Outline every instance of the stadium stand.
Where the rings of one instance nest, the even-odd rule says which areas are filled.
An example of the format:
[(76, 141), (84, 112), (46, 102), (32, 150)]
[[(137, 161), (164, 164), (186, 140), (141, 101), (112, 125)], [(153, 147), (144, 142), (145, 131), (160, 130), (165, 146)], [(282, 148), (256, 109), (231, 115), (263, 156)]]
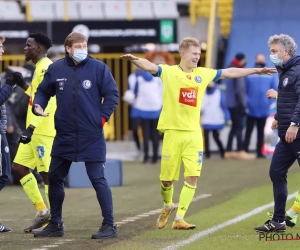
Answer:
[(22, 11), (21, 10), (19, 4), (15, 1), (4, 1), (0, 0), (1, 19), (4, 20), (25, 20), (25, 14), (20, 12)]
[[(130, 0), (124, 1), (115, 1), (95, 0), (91, 1), (63, 0), (30, 0), (10, 1), (0, 0), (0, 8), (6, 10), (2, 14), (2, 20), (24, 20), (31, 21), (62, 20), (66, 21), (71, 20), (117, 20), (140, 19), (157, 19), (176, 18), (180, 16), (177, 8), (177, 1), (173, 0), (152, 0), (134, 1)], [(189, 0), (178, 0), (178, 3), (188, 4)]]
[[(245, 0), (234, 1), (232, 22), (231, 29), (231, 33), (229, 38), (225, 62), (226, 67), (237, 52), (244, 52), (247, 58), (249, 67), (254, 65), (254, 60), (256, 53), (261, 52), (268, 58), (270, 53), (267, 43), (269, 36), (282, 33), (291, 35), (296, 41), (300, 41), (300, 34), (295, 27), (299, 27), (300, 21), (297, 14), (300, 7), (300, 0), (273, 0), (270, 6), (267, 1), (260, 0), (253, 0), (251, 1)], [(277, 22), (274, 22), (274, 18), (278, 18), (277, 17), (281, 19)], [(270, 67), (271, 65), (268, 59), (267, 61)], [(256, 7), (260, 5), (260, 9)]]
[(107, 1), (109, 2), (104, 2), (104, 15), (106, 19), (114, 20), (127, 19), (128, 15), (127, 14), (127, 2), (125, 1)]
[(154, 15), (152, 9), (152, 1), (148, 1), (146, 0), (141, 2), (133, 1), (131, 3), (131, 15), (132, 19), (153, 19), (154, 17)]

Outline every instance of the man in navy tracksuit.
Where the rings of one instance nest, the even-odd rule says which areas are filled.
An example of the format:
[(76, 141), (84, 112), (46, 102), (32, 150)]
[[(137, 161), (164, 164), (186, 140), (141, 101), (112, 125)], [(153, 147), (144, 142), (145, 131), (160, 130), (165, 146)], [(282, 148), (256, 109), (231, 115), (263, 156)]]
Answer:
[(40, 232), (35, 233), (34, 237), (60, 237), (64, 235), (64, 229), (62, 219), (62, 206), (64, 198), (64, 180), (68, 173), (72, 162), (85, 162), (87, 173), (96, 192), (97, 196), (102, 212), (103, 220), (102, 225), (97, 233), (92, 235), (92, 239), (114, 238), (118, 236), (114, 221), (111, 189), (109, 187), (104, 175), (104, 163), (106, 160), (106, 146), (103, 131), (103, 124), (108, 121), (118, 103), (118, 89), (107, 65), (87, 55), (87, 38), (79, 32), (73, 32), (67, 36), (65, 43), (66, 54), (64, 58), (53, 63), (49, 68), (37, 90), (33, 104), (33, 113), (37, 115), (48, 116), (43, 111), (46, 107), (50, 97), (56, 95), (57, 103), (57, 107), (55, 115), (55, 123), (56, 133), (51, 154), (52, 158), (49, 173), (49, 197), (51, 209), (51, 222)]
[(280, 34), (282, 35), (275, 35), (270, 37), (268, 43), (269, 44), (271, 53), (270, 58), (277, 68), (279, 75), (278, 95), (277, 104), (277, 115), (276, 115), (272, 125), (272, 129), (278, 129), (278, 133), (280, 140), (276, 146), (271, 163), (270, 170), (270, 177), (273, 183), (274, 202), (275, 202), (273, 218), (269, 220), (262, 226), (254, 228), (256, 231), (264, 233), (275, 232), (284, 232), (286, 229), (286, 221), (292, 219), (286, 216), (285, 215), (285, 211), (287, 196), (287, 173), (289, 169), (297, 159), (300, 166), (300, 135), (299, 131), (300, 121), (300, 56), (296, 54), (297, 46), (293, 38), (287, 35)]

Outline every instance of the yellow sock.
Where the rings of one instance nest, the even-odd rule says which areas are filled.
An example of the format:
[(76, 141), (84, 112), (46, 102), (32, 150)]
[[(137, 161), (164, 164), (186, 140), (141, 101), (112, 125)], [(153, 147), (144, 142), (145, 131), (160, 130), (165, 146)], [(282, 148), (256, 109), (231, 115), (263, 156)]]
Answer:
[(291, 209), (295, 212), (298, 213), (300, 213), (300, 191), (299, 191), (293, 205)]
[(192, 186), (190, 185), (186, 182), (184, 182), (184, 185), (181, 192), (179, 199), (178, 209), (177, 210), (176, 217), (183, 218), (194, 196), (196, 188), (196, 186)]
[(45, 195), (47, 202), (49, 210), (50, 208), (49, 195), (48, 196), (49, 185), (44, 185), (45, 191)]
[(39, 211), (47, 209), (42, 197), (41, 193), (40, 193), (36, 179), (32, 173), (31, 173), (27, 175), (20, 180), (21, 185), (22, 185), (25, 192), (33, 204), (35, 205), (36, 211)]
[(171, 206), (173, 202), (172, 197), (173, 199), (173, 192), (174, 190), (173, 185), (169, 187), (164, 187), (162, 183), (161, 185), (161, 194), (163, 198), (165, 207)]

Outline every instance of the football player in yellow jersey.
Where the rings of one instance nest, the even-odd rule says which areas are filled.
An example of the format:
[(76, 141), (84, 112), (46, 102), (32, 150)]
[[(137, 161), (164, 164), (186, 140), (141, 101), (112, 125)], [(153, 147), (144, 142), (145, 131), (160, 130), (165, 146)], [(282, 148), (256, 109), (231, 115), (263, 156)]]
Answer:
[[(42, 227), (47, 224), (50, 219), (50, 213), (43, 199), (35, 177), (30, 170), (37, 168), (37, 170), (42, 177), (45, 185), (45, 194), (48, 202), (48, 172), (51, 160), (50, 155), (55, 134), (56, 134), (54, 126), (54, 115), (56, 107), (56, 98), (51, 98), (47, 107), (49, 115), (48, 117), (35, 116), (31, 111), (33, 99), (38, 86), (42, 81), (49, 65), (53, 62), (47, 57), (47, 50), (52, 46), (52, 42), (45, 34), (37, 32), (30, 34), (25, 46), (24, 51), (26, 61), (32, 61), (36, 66), (31, 86), (24, 83), (24, 92), (30, 96), (27, 115), (26, 124), (27, 129), (21, 134), (19, 142), (20, 142), (18, 150), (13, 163), (12, 168), (19, 179), (22, 186), (27, 195), (36, 208), (36, 215), (31, 224), (24, 229), (25, 232), (30, 232), (34, 229)], [(15, 82), (25, 82), (21, 74), (17, 72), (13, 73)]]
[(269, 74), (277, 72), (275, 68), (231, 68), (219, 70), (215, 70), (201, 67), (197, 67), (200, 57), (200, 45), (198, 40), (191, 37), (187, 37), (179, 44), (179, 51), (181, 59), (179, 65), (156, 65), (145, 59), (139, 58), (129, 54), (122, 56), (122, 58), (128, 59), (138, 67), (160, 77), (163, 83), (163, 106), (158, 125), (158, 129), (164, 133), (162, 152), (160, 179), (161, 183), (161, 192), (164, 203), (164, 207), (157, 221), (157, 227), (162, 228), (166, 226), (170, 213), (176, 209), (173, 203), (173, 181), (179, 180), (180, 166), (183, 161), (184, 164), (184, 175), (185, 181), (180, 195), (178, 208), (175, 219), (172, 226), (173, 229), (193, 229), (197, 226), (185, 222), (184, 216), (194, 196), (198, 178), (201, 172), (203, 159), (203, 141), (200, 123), (200, 113), (203, 96), (208, 84), (221, 78), (238, 78), (253, 74)]

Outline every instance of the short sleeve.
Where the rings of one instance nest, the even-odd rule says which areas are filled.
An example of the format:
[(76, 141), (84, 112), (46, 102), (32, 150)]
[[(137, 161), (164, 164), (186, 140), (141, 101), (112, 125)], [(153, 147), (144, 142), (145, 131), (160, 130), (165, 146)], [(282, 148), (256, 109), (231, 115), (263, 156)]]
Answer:
[(161, 77), (162, 72), (162, 68), (159, 64), (158, 67), (158, 71), (156, 75), (153, 76), (157, 77)]
[(171, 66), (165, 64), (161, 64), (159, 65), (158, 66), (158, 71), (156, 75), (154, 76), (159, 77), (160, 77), (163, 83), (165, 83), (166, 79), (163, 79), (169, 74), (165, 72), (168, 72), (170, 70)]
[(218, 69), (217, 71), (216, 69), (216, 74), (213, 80), (215, 82), (217, 82), (220, 78), (222, 74), (222, 70)]

